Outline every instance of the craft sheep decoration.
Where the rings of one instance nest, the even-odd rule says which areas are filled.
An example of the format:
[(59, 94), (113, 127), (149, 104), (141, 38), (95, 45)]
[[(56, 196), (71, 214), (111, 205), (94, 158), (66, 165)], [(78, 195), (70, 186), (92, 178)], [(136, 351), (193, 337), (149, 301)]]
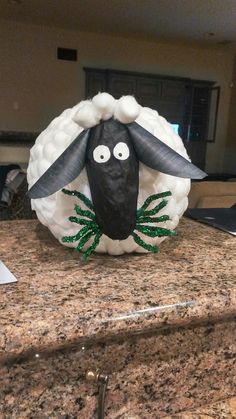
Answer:
[(100, 93), (91, 100), (82, 101), (72, 108), (66, 110), (51, 122), (47, 129), (40, 134), (31, 150), (28, 170), (29, 196), (32, 200), (32, 207), (36, 212), (41, 223), (48, 227), (56, 238), (62, 243), (84, 252), (84, 260), (94, 251), (114, 255), (133, 252), (157, 252), (159, 244), (167, 237), (175, 234), (174, 230), (187, 207), (190, 184), (190, 178), (203, 178), (206, 174), (190, 162), (181, 139), (174, 131), (171, 125), (154, 110), (140, 106), (132, 96), (124, 96), (117, 100), (107, 93)]

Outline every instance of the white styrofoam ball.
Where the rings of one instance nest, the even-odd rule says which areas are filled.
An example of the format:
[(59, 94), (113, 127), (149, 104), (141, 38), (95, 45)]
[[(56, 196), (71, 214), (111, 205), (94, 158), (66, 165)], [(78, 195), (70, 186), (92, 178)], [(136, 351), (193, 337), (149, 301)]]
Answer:
[(86, 128), (90, 128), (98, 124), (102, 117), (101, 111), (97, 109), (92, 102), (88, 103), (85, 103), (77, 112), (73, 117), (73, 121), (77, 123), (82, 127), (86, 129)]
[(114, 111), (114, 115), (115, 119), (116, 119), (122, 123), (130, 123), (135, 121), (138, 116), (140, 112), (141, 107), (137, 102), (133, 96), (122, 96), (116, 103), (116, 105)]
[(44, 157), (48, 157), (46, 156), (51, 155), (55, 152), (56, 147), (56, 143), (54, 142), (49, 142), (44, 146), (43, 153)]
[(102, 92), (93, 97), (92, 102), (101, 114), (101, 116), (102, 120), (106, 120), (110, 119), (113, 115), (116, 102), (116, 101), (113, 96), (105, 92)]
[(59, 130), (54, 133), (53, 136), (53, 143), (56, 144), (56, 147), (60, 147), (61, 143), (64, 147), (64, 142), (68, 136), (67, 135), (64, 131), (59, 129)]

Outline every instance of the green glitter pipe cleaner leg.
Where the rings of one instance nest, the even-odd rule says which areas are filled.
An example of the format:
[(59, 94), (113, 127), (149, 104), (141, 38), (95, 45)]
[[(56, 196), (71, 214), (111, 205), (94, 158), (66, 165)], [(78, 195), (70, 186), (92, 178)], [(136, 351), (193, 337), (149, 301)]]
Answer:
[(135, 231), (139, 232), (148, 237), (160, 237), (177, 235), (175, 231), (157, 226), (152, 226), (151, 224), (163, 222), (170, 220), (169, 215), (163, 215), (159, 217), (152, 217), (155, 215), (162, 209), (166, 206), (168, 202), (166, 199), (162, 199), (152, 210), (148, 209), (149, 205), (159, 199), (164, 198), (171, 195), (171, 191), (167, 191), (162, 193), (152, 195), (147, 198), (142, 206), (137, 210), (135, 230), (132, 234), (134, 240), (138, 245), (151, 252), (155, 253), (159, 252), (159, 248), (157, 246), (146, 243)]
[(62, 242), (67, 243), (71, 243), (78, 242), (76, 249), (78, 251), (82, 251), (86, 243), (94, 236), (95, 236), (93, 241), (91, 245), (84, 253), (82, 257), (82, 261), (86, 261), (90, 255), (94, 252), (100, 241), (102, 234), (99, 227), (97, 223), (93, 205), (89, 198), (80, 192), (76, 191), (71, 191), (63, 188), (62, 192), (68, 195), (77, 197), (88, 209), (84, 211), (79, 205), (75, 205), (75, 212), (80, 217), (72, 216), (69, 217), (69, 221), (84, 226), (77, 234), (70, 236), (66, 236), (62, 237)]
[[(136, 224), (132, 236), (135, 242), (146, 250), (155, 253), (159, 252), (159, 248), (157, 246), (146, 243), (137, 233), (137, 232), (149, 237), (160, 237), (176, 235), (176, 232), (165, 228), (153, 225), (151, 224), (164, 222), (170, 220), (169, 215), (162, 215), (158, 217), (154, 217), (158, 212), (166, 206), (168, 202), (165, 198), (171, 195), (170, 190), (162, 193), (152, 195), (147, 198), (141, 208), (138, 209), (136, 215)], [(77, 234), (70, 236), (66, 236), (62, 237), (62, 242), (67, 243), (73, 243), (78, 242), (76, 249), (78, 251), (82, 251), (86, 243), (92, 238), (94, 238), (92, 243), (82, 256), (82, 260), (86, 261), (90, 255), (94, 252), (100, 241), (102, 233), (96, 220), (95, 210), (93, 204), (90, 199), (80, 192), (63, 189), (62, 192), (67, 195), (77, 197), (87, 208), (87, 210), (83, 210), (80, 205), (76, 204), (74, 209), (78, 216), (70, 216), (68, 221), (83, 226)], [(158, 203), (153, 207), (155, 208), (149, 209), (150, 204), (160, 199), (163, 199)]]

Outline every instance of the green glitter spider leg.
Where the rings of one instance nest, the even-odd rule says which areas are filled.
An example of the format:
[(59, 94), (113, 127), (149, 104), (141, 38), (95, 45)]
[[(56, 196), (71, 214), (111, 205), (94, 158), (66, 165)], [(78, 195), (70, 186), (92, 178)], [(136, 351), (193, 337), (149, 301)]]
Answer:
[(138, 217), (137, 222), (138, 224), (145, 223), (155, 223), (164, 222), (170, 220), (170, 217), (167, 215), (163, 215), (159, 217), (155, 217), (143, 216)]
[(76, 248), (77, 251), (81, 251), (82, 250), (84, 246), (91, 237), (96, 234), (96, 232), (92, 230), (89, 230), (88, 233), (87, 233), (81, 238), (77, 247)]
[(89, 210), (83, 210), (80, 205), (76, 204), (74, 208), (77, 215), (81, 217), (71, 216), (68, 218), (70, 222), (75, 223), (79, 225), (85, 225), (78, 233), (72, 236), (66, 236), (62, 237), (62, 241), (65, 242), (70, 243), (78, 241), (78, 244), (76, 248), (77, 251), (81, 251), (90, 238), (95, 235), (94, 241), (91, 246), (87, 249), (82, 257), (82, 261), (86, 261), (88, 257), (92, 254), (99, 243), (102, 234), (96, 220), (95, 210), (93, 205), (89, 198), (88, 198), (82, 193), (75, 190), (71, 191), (64, 188), (62, 192), (70, 196), (74, 196), (78, 198)]
[(74, 216), (71, 216), (67, 219), (73, 223), (75, 223), (81, 225), (87, 225), (91, 226), (91, 228), (94, 226), (96, 226), (96, 223), (95, 223), (90, 220), (89, 220), (78, 218)]
[[(160, 227), (150, 225), (150, 224), (164, 222), (170, 220), (169, 215), (163, 215), (159, 217), (151, 217), (155, 215), (168, 204), (168, 200), (164, 199), (152, 209), (148, 209), (149, 205), (157, 199), (164, 198), (171, 195), (171, 191), (167, 191), (162, 193), (149, 196), (145, 201), (141, 208), (137, 209), (136, 223), (135, 230), (147, 236), (152, 238), (157, 237), (172, 236), (176, 235), (176, 232), (172, 230)], [(133, 237), (136, 243), (143, 247), (145, 249), (152, 252), (156, 253), (159, 251), (158, 247), (151, 245), (147, 243), (133, 231)]]
[(137, 234), (133, 232), (132, 235), (134, 239), (135, 242), (140, 246), (144, 248), (144, 249), (154, 253), (158, 253), (159, 252), (159, 248), (158, 247), (144, 242)]
[(78, 215), (86, 217), (94, 221), (96, 220), (96, 218), (95, 214), (94, 214), (89, 210), (83, 210), (80, 206), (76, 204), (75, 206), (75, 210)]
[(88, 198), (83, 194), (80, 192), (74, 190), (72, 191), (68, 190), (64, 188), (63, 187), (62, 191), (64, 194), (72, 196), (75, 196), (81, 200), (90, 210), (94, 211), (94, 206), (89, 198)]
[(155, 200), (169, 196), (171, 196), (171, 192), (170, 191), (166, 191), (158, 194), (154, 194), (150, 196), (147, 198), (142, 206), (142, 207), (139, 208), (137, 212), (137, 216), (141, 215), (151, 203)]
[(143, 234), (147, 235), (149, 237), (159, 237), (168, 236), (172, 236), (176, 235), (176, 233), (175, 231), (164, 228), (151, 226), (145, 225), (136, 224), (136, 225), (135, 229)]
[(86, 251), (83, 255), (82, 258), (83, 261), (87, 261), (88, 257), (92, 254), (98, 245), (100, 241), (100, 236), (101, 238), (102, 234), (101, 232), (98, 232), (96, 235), (92, 244)]
[(152, 209), (151, 210), (147, 210), (141, 213), (141, 215), (146, 216), (152, 216), (156, 214), (168, 204), (168, 201), (164, 199), (161, 202)]
[(67, 243), (72, 243), (77, 241), (85, 234), (90, 230), (90, 226), (86, 226), (82, 228), (76, 235), (70, 236), (63, 236), (62, 238), (62, 242)]

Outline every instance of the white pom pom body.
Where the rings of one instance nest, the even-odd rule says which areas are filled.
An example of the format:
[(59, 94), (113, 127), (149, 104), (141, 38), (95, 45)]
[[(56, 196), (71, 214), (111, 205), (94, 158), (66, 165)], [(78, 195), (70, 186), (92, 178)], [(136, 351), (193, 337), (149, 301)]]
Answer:
[[(134, 120), (182, 156), (188, 158), (185, 148), (180, 138), (174, 131), (170, 124), (154, 110), (147, 108), (142, 108), (133, 97), (123, 97), (117, 101), (110, 94), (102, 93), (93, 98), (92, 101), (84, 101), (72, 108), (65, 111), (58, 117), (53, 120), (46, 130), (39, 135), (34, 146), (31, 150), (28, 171), (28, 179), (30, 188), (84, 129), (96, 125), (102, 120), (106, 120), (113, 117), (124, 123), (134, 122)], [(188, 201), (187, 197), (190, 187), (190, 180), (167, 175), (153, 170), (140, 163), (139, 170), (139, 187), (137, 208), (141, 207), (146, 199), (151, 195), (167, 191), (171, 191), (171, 196), (167, 198), (168, 203), (156, 216), (167, 215), (171, 218), (155, 226), (174, 230), (178, 224), (180, 218), (187, 207)], [(75, 215), (74, 206), (78, 203), (84, 210), (88, 209), (75, 197), (66, 195), (59, 191), (46, 198), (32, 200), (32, 207), (36, 212), (39, 219), (44, 225), (48, 227), (54, 236), (61, 242), (63, 236), (76, 235), (81, 228), (78, 224), (70, 222), (68, 218)], [(115, 255), (133, 252), (145, 252), (147, 251), (137, 244), (131, 236), (124, 240), (113, 240), (103, 234), (95, 251)], [(75, 180), (65, 187), (69, 190), (76, 190), (82, 193), (91, 200), (91, 192), (85, 168)], [(147, 243), (153, 245), (159, 245), (166, 237), (145, 237), (140, 233), (140, 237)], [(114, 155), (122, 155), (123, 159), (128, 158), (128, 153), (121, 140), (120, 143), (114, 151)], [(84, 251), (92, 244), (94, 237), (84, 246)], [(77, 247), (77, 242), (63, 244), (72, 247)], [(156, 202), (150, 208), (154, 207)]]
[(94, 103), (85, 103), (78, 111), (73, 118), (73, 119), (77, 124), (86, 129), (92, 127), (96, 125), (100, 122), (102, 116), (100, 111), (92, 104)]
[(116, 100), (110, 94), (103, 92), (104, 93), (99, 93), (99, 94), (93, 97), (92, 102), (94, 105), (99, 111), (101, 115), (101, 119), (103, 120), (107, 120), (111, 118), (113, 116), (114, 110), (116, 104)]
[(140, 106), (137, 102), (134, 97), (130, 96), (123, 96), (117, 101), (116, 106), (114, 112), (114, 117), (122, 123), (126, 124), (135, 121), (138, 116), (140, 112), (141, 107)]

